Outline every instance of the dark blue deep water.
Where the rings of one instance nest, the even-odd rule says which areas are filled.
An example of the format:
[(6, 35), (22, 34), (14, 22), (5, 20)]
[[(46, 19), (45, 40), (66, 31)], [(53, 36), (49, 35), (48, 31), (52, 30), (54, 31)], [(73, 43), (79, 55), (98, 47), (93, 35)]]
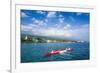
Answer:
[[(85, 42), (83, 43), (22, 43), (21, 46), (21, 63), (28, 63), (41, 62), (56, 61), (63, 61), (78, 60), (89, 60), (89, 43)], [(58, 54), (59, 55), (55, 55), (48, 57), (44, 57), (47, 52), (51, 52), (53, 50), (58, 50), (62, 48), (72, 48), (73, 49), (72, 53), (68, 54), (69, 53), (62, 54), (64, 55), (60, 55)]]

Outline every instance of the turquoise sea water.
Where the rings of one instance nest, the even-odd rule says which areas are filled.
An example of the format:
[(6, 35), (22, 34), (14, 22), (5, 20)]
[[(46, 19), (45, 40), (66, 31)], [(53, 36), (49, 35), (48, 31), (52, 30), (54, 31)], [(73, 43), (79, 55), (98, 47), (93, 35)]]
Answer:
[[(21, 63), (28, 63), (41, 62), (56, 61), (63, 61), (78, 60), (89, 60), (89, 43), (85, 42), (81, 43), (22, 43), (21, 46)], [(62, 54), (64, 55), (60, 55), (58, 54), (59, 55), (55, 55), (48, 57), (44, 57), (47, 52), (51, 52), (53, 50), (58, 50), (63, 48), (72, 48), (73, 49), (72, 53), (68, 54), (69, 53)]]

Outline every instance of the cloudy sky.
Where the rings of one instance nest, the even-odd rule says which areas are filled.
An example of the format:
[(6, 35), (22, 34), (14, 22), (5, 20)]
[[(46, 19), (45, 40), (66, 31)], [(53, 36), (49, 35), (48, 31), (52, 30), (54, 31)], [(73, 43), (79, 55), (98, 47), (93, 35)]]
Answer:
[(20, 15), (21, 13), (21, 33), (24, 34), (28, 34), (32, 35), (52, 37), (61, 38), (67, 39), (78, 40), (89, 41), (89, 15), (90, 17), (89, 13), (75, 12), (64, 12), (46, 11), (28, 10), (21, 10)]

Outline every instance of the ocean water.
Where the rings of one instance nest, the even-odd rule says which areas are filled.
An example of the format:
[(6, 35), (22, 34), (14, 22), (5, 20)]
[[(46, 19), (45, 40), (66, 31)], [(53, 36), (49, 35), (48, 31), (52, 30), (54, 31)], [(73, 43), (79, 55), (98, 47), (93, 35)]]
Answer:
[[(89, 43), (85, 42), (81, 43), (22, 43), (21, 46), (21, 63), (30, 63), (39, 62), (43, 62), (58, 61), (64, 61), (79, 60), (89, 60), (89, 56), (90, 58), (89, 53)], [(51, 52), (53, 50), (58, 50), (63, 48), (72, 48), (73, 50), (70, 54), (66, 53), (65, 52), (62, 56), (61, 54), (55, 55), (48, 57), (44, 57), (47, 52)]]

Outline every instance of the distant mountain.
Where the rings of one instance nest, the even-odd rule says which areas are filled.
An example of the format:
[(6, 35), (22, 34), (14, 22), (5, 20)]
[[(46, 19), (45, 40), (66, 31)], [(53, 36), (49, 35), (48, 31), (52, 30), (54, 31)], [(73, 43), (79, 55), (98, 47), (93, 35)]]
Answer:
[(34, 38), (42, 38), (49, 39), (54, 40), (52, 39), (57, 40), (67, 40), (71, 41), (75, 41), (77, 40), (73, 40), (69, 38), (67, 39), (63, 37), (64, 38), (58, 37), (50, 37), (52, 36), (48, 37), (50, 36), (45, 36), (35, 35), (31, 35), (27, 34), (29, 35), (25, 34), (21, 34), (21, 36), (30, 36)]
[(33, 35), (21, 34), (21, 41), (24, 42), (29, 42), (42, 43), (53, 43), (62, 42), (66, 42), (71, 43), (71, 42), (75, 43), (80, 42), (85, 42), (83, 41), (79, 41), (71, 40), (67, 39), (69, 40), (65, 39), (57, 38), (53, 37), (41, 36)]

